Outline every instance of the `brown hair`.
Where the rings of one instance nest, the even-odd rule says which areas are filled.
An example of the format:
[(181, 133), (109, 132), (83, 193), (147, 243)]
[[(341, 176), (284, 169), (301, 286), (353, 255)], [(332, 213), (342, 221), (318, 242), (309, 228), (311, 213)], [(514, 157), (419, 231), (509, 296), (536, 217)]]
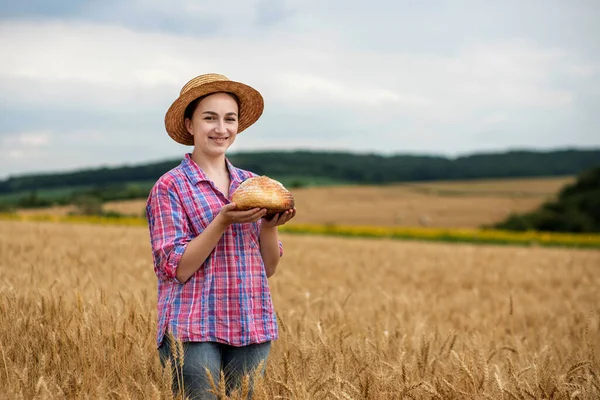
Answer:
[[(184, 112), (184, 120), (189, 119), (191, 120), (196, 108), (200, 101), (201, 101), (208, 96), (209, 96), (215, 93), (211, 93), (197, 98), (190, 102), (186, 108)], [(227, 92), (222, 92), (231, 96), (236, 102), (238, 106), (238, 114), (241, 113), (240, 106), (240, 102), (238, 98), (235, 94)], [(238, 117), (239, 119), (239, 114)]]

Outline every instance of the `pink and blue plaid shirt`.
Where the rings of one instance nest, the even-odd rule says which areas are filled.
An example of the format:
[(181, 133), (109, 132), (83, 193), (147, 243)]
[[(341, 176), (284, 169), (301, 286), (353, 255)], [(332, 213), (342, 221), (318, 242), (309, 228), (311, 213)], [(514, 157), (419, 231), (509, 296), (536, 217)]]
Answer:
[[(156, 182), (149, 195), (146, 208), (155, 272), (158, 279), (158, 326), (156, 340), (159, 347), (167, 329), (180, 341), (212, 341), (238, 346), (275, 340), (278, 336), (278, 326), (262, 257), (260, 251), (259, 237), (261, 220), (255, 223), (233, 224), (227, 229), (210, 255), (193, 276), (183, 284), (176, 279), (176, 269), (189, 241), (199, 235), (218, 214), (222, 206), (231, 201), (221, 192), (192, 159), (188, 152), (179, 165), (166, 173)], [(240, 183), (257, 174), (234, 167), (226, 160), (230, 175), (230, 193), (234, 192)], [(282, 242), (278, 242), (281, 256), (283, 252)]]

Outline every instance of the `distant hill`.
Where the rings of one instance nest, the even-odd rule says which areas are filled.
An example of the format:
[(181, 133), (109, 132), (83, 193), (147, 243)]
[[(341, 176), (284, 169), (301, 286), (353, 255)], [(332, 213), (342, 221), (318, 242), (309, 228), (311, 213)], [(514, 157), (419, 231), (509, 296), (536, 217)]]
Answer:
[(530, 230), (586, 233), (600, 233), (600, 166), (581, 172), (574, 183), (566, 186), (558, 193), (557, 198), (542, 204), (538, 209), (528, 213), (511, 215), (505, 220), (495, 225), (496, 228), (502, 229), (523, 231)]
[[(453, 158), (438, 156), (401, 154), (390, 156), (339, 152), (300, 151), (244, 152), (229, 154), (229, 158), (235, 166), (280, 179), (286, 178), (288, 185), (292, 179), (300, 185), (303, 179), (321, 179), (327, 181), (366, 184), (381, 184), (397, 182), (494, 178), (554, 176), (572, 175), (600, 164), (600, 149), (585, 150), (566, 149), (551, 151), (511, 151), (499, 153), (482, 153)], [(36, 174), (10, 177), (0, 182), (0, 194), (20, 193), (45, 189), (112, 186), (135, 182), (154, 182), (164, 173), (180, 163), (181, 159), (131, 166), (79, 170), (66, 173)]]

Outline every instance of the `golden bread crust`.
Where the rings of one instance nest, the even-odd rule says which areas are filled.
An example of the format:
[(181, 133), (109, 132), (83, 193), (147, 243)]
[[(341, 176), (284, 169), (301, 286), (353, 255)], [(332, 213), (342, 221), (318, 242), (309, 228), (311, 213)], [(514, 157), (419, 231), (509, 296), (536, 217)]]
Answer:
[(241, 183), (231, 197), (231, 201), (236, 204), (236, 210), (246, 210), (254, 208), (267, 208), (267, 215), (270, 215), (283, 212), (294, 207), (294, 199), (292, 194), (279, 182), (266, 176), (256, 176), (248, 179)]

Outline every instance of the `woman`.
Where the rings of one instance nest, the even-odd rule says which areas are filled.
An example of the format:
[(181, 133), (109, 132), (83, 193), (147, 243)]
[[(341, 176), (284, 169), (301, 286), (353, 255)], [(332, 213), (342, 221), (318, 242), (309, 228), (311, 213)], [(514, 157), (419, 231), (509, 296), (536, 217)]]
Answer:
[[(217, 384), (222, 370), (225, 374), (228, 390), (240, 387), (243, 374), (253, 375), (256, 368), (266, 363), (272, 341), (278, 338), (278, 327), (267, 280), (273, 274), (284, 251), (276, 229), (295, 216), (295, 208), (266, 220), (266, 209), (235, 211), (236, 205), (229, 200), (242, 181), (256, 175), (233, 166), (224, 154), (240, 133), (258, 120), (263, 110), (263, 98), (255, 89), (217, 74), (206, 74), (188, 81), (166, 113), (165, 124), (168, 135), (179, 143), (194, 146), (193, 153), (186, 153), (180, 165), (167, 172), (156, 182), (148, 198), (146, 212), (150, 233), (155, 272), (158, 278), (158, 317), (157, 344), (162, 365), (171, 360), (174, 376), (174, 392), (183, 391), (190, 398), (215, 398), (210, 392), (211, 385), (206, 369)], [(178, 347), (174, 339), (183, 344), (183, 366), (176, 356)]]

